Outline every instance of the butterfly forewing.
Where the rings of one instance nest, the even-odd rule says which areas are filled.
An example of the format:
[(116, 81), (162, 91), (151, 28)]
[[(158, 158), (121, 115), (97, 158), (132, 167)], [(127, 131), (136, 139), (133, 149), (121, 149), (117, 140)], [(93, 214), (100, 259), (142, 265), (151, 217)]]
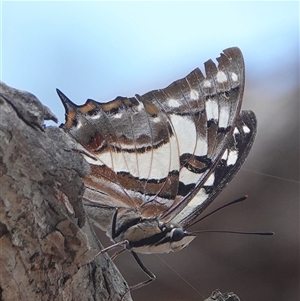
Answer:
[[(240, 145), (234, 139), (234, 127), (238, 129), (243, 122), (243, 114), (236, 124), (240, 111), (244, 86), (244, 64), (242, 54), (238, 48), (230, 48), (225, 50), (217, 60), (218, 66), (211, 60), (205, 63), (205, 77), (198, 68), (184, 78), (173, 83), (164, 89), (156, 90), (130, 98), (118, 97), (114, 100), (106, 103), (100, 103), (90, 99), (82, 106), (75, 105), (59, 91), (60, 96), (66, 109), (66, 122), (62, 127), (74, 137), (91, 155), (86, 157), (91, 166), (92, 173), (85, 179), (86, 187), (85, 197), (93, 204), (114, 207), (139, 208), (142, 216), (146, 217), (161, 216), (166, 221), (172, 220), (186, 225), (202, 211), (233, 176), (232, 174), (244, 160), (247, 152), (250, 148), (251, 135), (246, 137)], [(236, 148), (238, 155), (235, 163), (224, 167), (221, 159), (226, 151), (230, 152), (230, 148)], [(212, 181), (212, 173), (216, 178)]]
[[(169, 95), (168, 99), (173, 104), (175, 100), (183, 105), (175, 110), (169, 109), (168, 114), (177, 137), (180, 150), (180, 163), (179, 188), (177, 198), (172, 208), (165, 212), (164, 217), (170, 219), (185, 207), (203, 185), (216, 166), (225, 149), (241, 107), (244, 85), (244, 65), (242, 56), (240, 52), (237, 48), (224, 50), (225, 55), (220, 55), (218, 68), (211, 60), (205, 63), (206, 69), (206, 79), (198, 68), (192, 72), (192, 73), (182, 80), (176, 82), (164, 90), (170, 90), (171, 86), (177, 93), (165, 92)], [(176, 99), (174, 95), (178, 95)]]

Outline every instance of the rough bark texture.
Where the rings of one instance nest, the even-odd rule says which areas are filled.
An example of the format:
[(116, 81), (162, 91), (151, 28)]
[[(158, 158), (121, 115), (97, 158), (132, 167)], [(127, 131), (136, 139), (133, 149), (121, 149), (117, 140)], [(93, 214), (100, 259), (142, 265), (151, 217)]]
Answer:
[(205, 301), (240, 301), (240, 298), (239, 300), (238, 296), (231, 292), (229, 293), (222, 293), (218, 290), (215, 290), (210, 297), (204, 300)]
[[(0, 225), (0, 301), (19, 300), (120, 300), (127, 288), (126, 283), (107, 255), (99, 256), (91, 261), (94, 255), (99, 249), (99, 243), (92, 229), (86, 219), (81, 199), (84, 192), (82, 177), (89, 172), (89, 167), (80, 154), (72, 151), (73, 141), (58, 127), (43, 127), (43, 121), (49, 119), (56, 121), (56, 117), (30, 93), (14, 89), (0, 83), (1, 94), (0, 101)], [(131, 300), (130, 294), (126, 294), (123, 300)]]

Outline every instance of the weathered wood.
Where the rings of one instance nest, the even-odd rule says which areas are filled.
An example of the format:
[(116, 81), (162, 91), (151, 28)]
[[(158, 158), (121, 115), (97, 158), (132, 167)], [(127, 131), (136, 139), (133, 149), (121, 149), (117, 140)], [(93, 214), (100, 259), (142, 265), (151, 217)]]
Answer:
[[(123, 278), (107, 255), (100, 256), (90, 262), (94, 255), (100, 248), (98, 241), (86, 218), (81, 199), (84, 192), (82, 177), (89, 172), (89, 166), (79, 153), (73, 151), (74, 141), (60, 129), (56, 127), (44, 127), (43, 122), (48, 119), (57, 121), (56, 117), (32, 94), (11, 88), (0, 82), (1, 95), (0, 100), (0, 225), (0, 299), (4, 301), (26, 300), (120, 300), (127, 288)], [(123, 300), (131, 300), (130, 294), (126, 294)]]
[(213, 294), (208, 298), (203, 301), (240, 301), (239, 297), (233, 293), (231, 292), (227, 293), (222, 293), (218, 290), (215, 291), (211, 293)]

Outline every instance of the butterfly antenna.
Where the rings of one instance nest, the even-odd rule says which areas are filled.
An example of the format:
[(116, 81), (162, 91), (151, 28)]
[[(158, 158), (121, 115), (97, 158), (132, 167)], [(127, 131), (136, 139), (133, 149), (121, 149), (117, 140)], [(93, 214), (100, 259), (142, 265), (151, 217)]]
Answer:
[(235, 200), (225, 204), (209, 213), (197, 220), (189, 225), (186, 229), (208, 217), (213, 214), (224, 208), (232, 205), (243, 201), (247, 199), (248, 197), (248, 195), (246, 195), (244, 196), (239, 198)]
[(255, 235), (259, 235), (268, 236), (276, 234), (273, 232), (252, 232), (236, 231), (218, 230), (199, 230), (201, 231), (197, 231), (191, 232), (191, 234), (208, 233), (219, 233), (234, 234), (238, 234)]

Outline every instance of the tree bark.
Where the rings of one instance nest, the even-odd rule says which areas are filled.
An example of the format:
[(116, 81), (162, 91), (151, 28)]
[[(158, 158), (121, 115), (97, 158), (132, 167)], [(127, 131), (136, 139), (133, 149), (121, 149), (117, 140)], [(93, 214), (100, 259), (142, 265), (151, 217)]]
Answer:
[(238, 296), (231, 292), (229, 293), (222, 293), (218, 290), (215, 291), (211, 293), (213, 294), (208, 298), (203, 301), (241, 301)]
[[(82, 202), (84, 186), (81, 178), (89, 172), (89, 166), (79, 153), (73, 151), (75, 142), (58, 127), (43, 127), (44, 120), (58, 121), (48, 108), (41, 104), (35, 96), (27, 92), (13, 89), (0, 82), (1, 95), (0, 100), (0, 259), (1, 266), (0, 277), (0, 300), (7, 301), (14, 300), (81, 300), (121, 300), (128, 287), (125, 281), (108, 256), (105, 254), (93, 259), (94, 255), (100, 250), (101, 246), (86, 218)], [(122, 300), (132, 300), (128, 292)]]

